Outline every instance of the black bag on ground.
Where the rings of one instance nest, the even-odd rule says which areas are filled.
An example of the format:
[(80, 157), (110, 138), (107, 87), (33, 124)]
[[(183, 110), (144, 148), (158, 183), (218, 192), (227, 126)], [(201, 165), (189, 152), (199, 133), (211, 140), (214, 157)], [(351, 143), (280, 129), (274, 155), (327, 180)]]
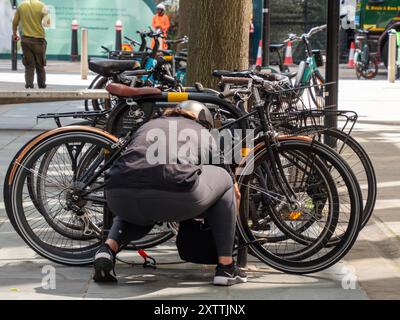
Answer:
[(181, 259), (188, 262), (200, 264), (207, 264), (214, 265), (218, 263), (218, 255), (214, 237), (212, 233), (211, 229), (206, 220), (199, 220), (192, 219), (180, 222), (178, 234), (176, 239), (176, 243), (178, 250)]

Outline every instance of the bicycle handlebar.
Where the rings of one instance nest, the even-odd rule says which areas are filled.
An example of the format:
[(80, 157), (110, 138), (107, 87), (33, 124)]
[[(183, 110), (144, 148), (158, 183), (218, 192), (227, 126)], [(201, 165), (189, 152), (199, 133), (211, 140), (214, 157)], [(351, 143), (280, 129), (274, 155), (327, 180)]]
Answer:
[(162, 31), (161, 30), (157, 31), (153, 31), (150, 26), (150, 31), (137, 31), (136, 33), (140, 35), (141, 37), (145, 37), (146, 36), (152, 38), (165, 38)]
[(315, 34), (324, 30), (327, 28), (327, 25), (323, 25), (321, 26), (315, 27), (311, 29), (307, 35), (308, 38)]
[(244, 85), (248, 85), (251, 81), (252, 80), (251, 78), (237, 77), (228, 77), (222, 76), (221, 79), (221, 83), (224, 84)]
[(137, 41), (126, 36), (123, 37), (131, 43), (131, 44), (140, 46), (142, 44)]
[(315, 34), (324, 30), (327, 28), (327, 25), (321, 25), (323, 26), (318, 26), (311, 29), (310, 30), (309, 32), (302, 35), (303, 36), (298, 36), (295, 34), (289, 34), (289, 38), (284, 41), (286, 43), (290, 41), (303, 41), (303, 39), (307, 39), (314, 35)]
[(189, 38), (186, 36), (183, 37), (183, 38), (175, 40), (166, 40), (166, 43), (169, 44), (176, 44), (187, 43), (189, 42)]

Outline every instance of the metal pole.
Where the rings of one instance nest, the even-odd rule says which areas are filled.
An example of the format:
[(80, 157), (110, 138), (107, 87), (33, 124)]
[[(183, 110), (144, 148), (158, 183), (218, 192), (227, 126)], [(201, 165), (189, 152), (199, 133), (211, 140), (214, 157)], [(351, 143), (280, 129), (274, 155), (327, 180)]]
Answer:
[[(338, 110), (338, 91), (339, 69), (339, 40), (340, 18), (340, 1), (336, 0), (328, 0), (328, 19), (327, 26), (328, 24), (327, 37), (327, 52), (326, 75), (326, 83), (335, 83), (326, 87), (326, 106), (330, 107), (334, 110)], [(337, 128), (337, 116), (332, 113), (325, 116), (325, 126), (329, 128)], [(334, 142), (329, 143), (334, 146)]]
[(388, 79), (389, 83), (395, 83), (396, 73), (396, 61), (397, 41), (397, 37), (396, 30), (392, 30), (389, 34), (389, 42), (388, 63)]
[(88, 72), (88, 30), (85, 28), (83, 28), (82, 31), (82, 36), (81, 55), (81, 79), (83, 80), (87, 80)]
[(308, 31), (308, 10), (309, 12), (308, 0), (304, 0), (304, 24), (305, 28), (304, 32), (307, 33)]
[(263, 52), (262, 59), (262, 65), (265, 67), (269, 65), (269, 56), (270, 36), (270, 0), (264, 0), (263, 11), (263, 47), (262, 54)]

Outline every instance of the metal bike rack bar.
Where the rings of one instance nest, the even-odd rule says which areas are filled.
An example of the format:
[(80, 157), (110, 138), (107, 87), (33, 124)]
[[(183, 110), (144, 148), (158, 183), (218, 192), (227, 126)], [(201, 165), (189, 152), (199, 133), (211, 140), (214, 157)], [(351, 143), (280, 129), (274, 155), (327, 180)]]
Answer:
[(109, 93), (105, 90), (101, 89), (95, 90), (88, 90), (83, 90), (61, 91), (37, 90), (27, 90), (5, 91), (0, 91), (0, 105), (11, 104), (31, 103), (46, 102), (69, 101), (73, 101), (95, 99), (110, 99)]

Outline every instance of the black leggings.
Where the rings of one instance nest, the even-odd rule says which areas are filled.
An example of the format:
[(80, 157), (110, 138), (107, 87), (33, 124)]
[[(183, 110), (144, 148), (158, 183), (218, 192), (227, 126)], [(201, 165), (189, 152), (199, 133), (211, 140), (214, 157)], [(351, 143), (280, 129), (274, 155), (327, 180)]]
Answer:
[(117, 189), (107, 190), (106, 195), (109, 208), (116, 216), (108, 238), (117, 241), (120, 246), (141, 238), (147, 234), (157, 222), (178, 222), (205, 215), (214, 235), (219, 256), (232, 256), (232, 250), (234, 242), (236, 219), (236, 201), (232, 178), (222, 167), (210, 166), (203, 166), (198, 185), (188, 192), (175, 192), (155, 190), (123, 189)]

